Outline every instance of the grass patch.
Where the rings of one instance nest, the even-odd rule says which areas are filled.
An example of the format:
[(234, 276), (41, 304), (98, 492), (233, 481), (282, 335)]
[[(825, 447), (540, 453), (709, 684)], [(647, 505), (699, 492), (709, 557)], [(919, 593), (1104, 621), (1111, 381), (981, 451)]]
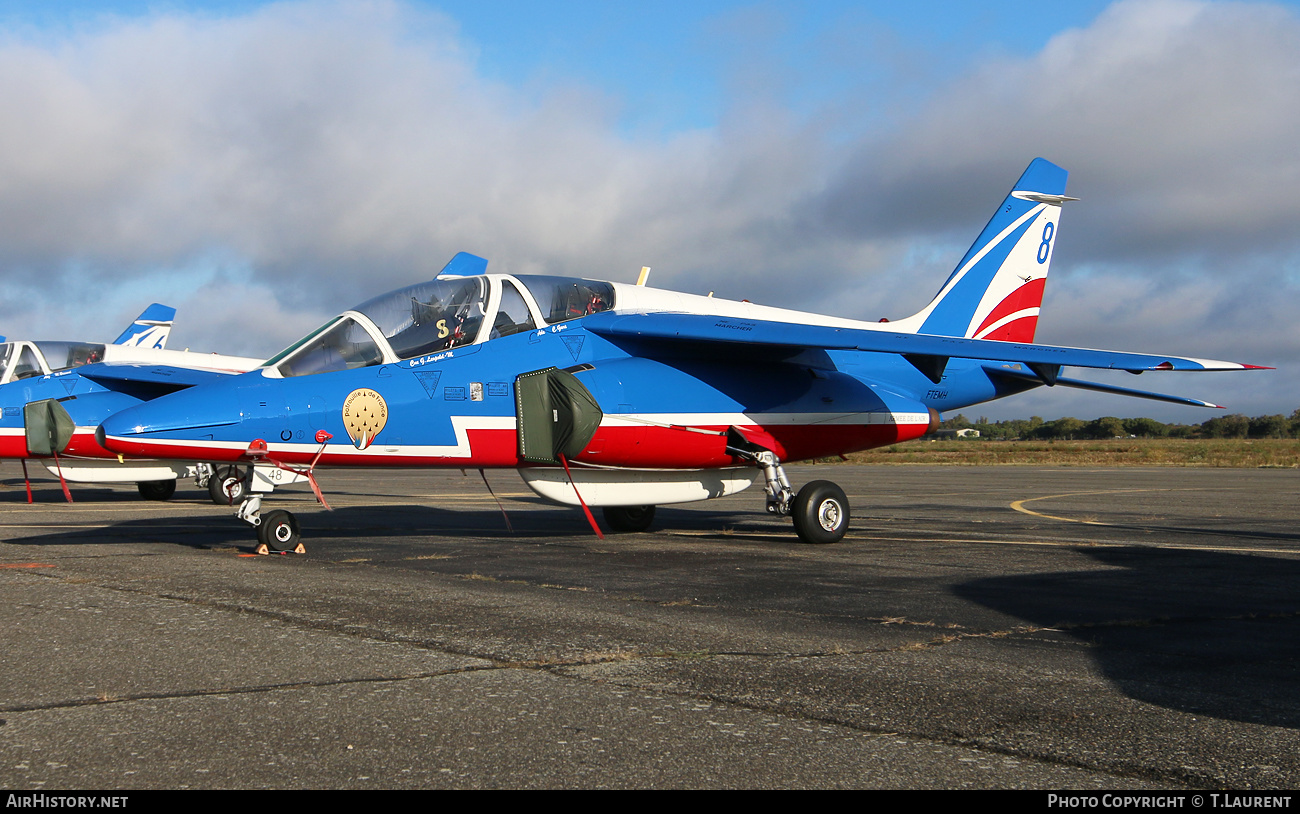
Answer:
[[(1294, 468), (1300, 465), (1300, 439), (1181, 439), (1131, 438), (1104, 440), (1065, 441), (920, 440), (847, 455), (849, 464), (945, 465), (963, 466), (1030, 465), (1100, 466), (1109, 467), (1132, 466), (1218, 467), (1225, 468)], [(839, 464), (840, 458), (820, 460), (816, 463)]]

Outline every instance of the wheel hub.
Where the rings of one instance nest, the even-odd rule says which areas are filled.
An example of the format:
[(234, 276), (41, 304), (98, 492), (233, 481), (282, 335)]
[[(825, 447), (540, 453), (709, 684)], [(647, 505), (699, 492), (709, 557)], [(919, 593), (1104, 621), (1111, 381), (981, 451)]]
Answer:
[(826, 500), (819, 506), (818, 513), (818, 521), (820, 526), (827, 532), (831, 532), (838, 528), (842, 520), (842, 511), (840, 506), (837, 501), (831, 500)]

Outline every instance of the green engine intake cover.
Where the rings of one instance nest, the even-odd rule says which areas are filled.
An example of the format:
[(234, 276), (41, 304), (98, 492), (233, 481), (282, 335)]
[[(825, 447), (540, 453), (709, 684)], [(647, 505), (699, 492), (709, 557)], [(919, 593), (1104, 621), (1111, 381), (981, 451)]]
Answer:
[(601, 422), (603, 413), (590, 392), (573, 374), (552, 367), (519, 375), (515, 387), (518, 424), (518, 450), (520, 459), (529, 463), (558, 463), (561, 454), (570, 459), (580, 453), (590, 442)]
[(73, 435), (75, 424), (66, 410), (57, 400), (48, 399), (29, 403), (24, 406), (24, 424), (28, 453), (35, 456), (49, 456), (65, 450)]

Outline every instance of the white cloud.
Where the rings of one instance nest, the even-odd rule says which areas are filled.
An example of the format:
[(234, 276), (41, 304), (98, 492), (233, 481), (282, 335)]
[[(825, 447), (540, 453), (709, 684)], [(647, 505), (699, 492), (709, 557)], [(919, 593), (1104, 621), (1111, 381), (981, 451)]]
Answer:
[(1131, 259), (1136, 251), (1145, 255), (1213, 253), (1299, 245), (1292, 225), (1300, 213), (1300, 199), (1291, 192), (1300, 177), (1300, 154), (1293, 148), (1300, 125), (1300, 106), (1293, 104), (1300, 87), (1300, 21), (1291, 10), (1264, 4), (1145, 0), (1115, 3), (1088, 28), (1062, 32), (1031, 60), (995, 60), (937, 93), (913, 120), (864, 144), (846, 179), (820, 203), (848, 231), (863, 234), (899, 229), (922, 233), (943, 228), (980, 205), (969, 193), (1042, 155), (1073, 171), (1071, 190), (1086, 200), (1069, 212), (1088, 236), (1076, 255), (1088, 259)]
[[(631, 280), (641, 265), (652, 265), (655, 284), (866, 318), (901, 316), (925, 303), (1027, 160), (1041, 154), (1072, 170), (1072, 191), (1086, 199), (1067, 210), (1040, 338), (1142, 349), (1157, 339), (1158, 349), (1216, 355), (1225, 347), (1248, 362), (1295, 359), (1293, 330), (1276, 346), (1259, 328), (1296, 304), (1296, 198), (1300, 20), (1278, 6), (1157, 1), (1117, 3), (1086, 29), (1064, 32), (1033, 58), (983, 63), (853, 144), (840, 145), (819, 128), (871, 106), (856, 98), (832, 100), (822, 115), (797, 115), (751, 93), (717, 127), (652, 141), (625, 136), (614, 122), (619, 102), (578, 85), (512, 88), (481, 77), (474, 50), (448, 18), (394, 2), (285, 3), (230, 17), (171, 14), (103, 25), (53, 41), (0, 40), (0, 318), (6, 333), (51, 334), (50, 324), (79, 326), (89, 339), (112, 335), (153, 296), (125, 302), (161, 278), (181, 311), (175, 337), (193, 348), (268, 354), (325, 316), (375, 293), (428, 276), (459, 249), (483, 254), (497, 270), (571, 273)], [(1269, 396), (1300, 402), (1300, 392)]]
[[(610, 102), (581, 87), (556, 87), (537, 97), (480, 79), (450, 20), (395, 3), (278, 4), (235, 18), (166, 16), (124, 23), (43, 47), (13, 41), (0, 48), (0, 85), (18, 90), (0, 97), (0, 278), (8, 289), (74, 284), (79, 270), (100, 268), (119, 280), (153, 273), (161, 265), (191, 275), (214, 250), (243, 258), (281, 303), (335, 310), (374, 291), (428, 276), (458, 249), (479, 252), (500, 268), (630, 276), (648, 262), (664, 282), (676, 273), (720, 265), (763, 276), (760, 251), (774, 248), (767, 228), (780, 225), (826, 163), (816, 144), (789, 128), (772, 134), (746, 121), (746, 133), (687, 133), (666, 143), (630, 143), (613, 130)], [(736, 235), (758, 245), (736, 257)]]

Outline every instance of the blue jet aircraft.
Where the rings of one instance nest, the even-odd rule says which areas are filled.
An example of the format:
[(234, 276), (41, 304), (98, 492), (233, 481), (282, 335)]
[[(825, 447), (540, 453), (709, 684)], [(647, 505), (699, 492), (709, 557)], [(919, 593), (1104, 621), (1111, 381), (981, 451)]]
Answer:
[[(657, 506), (729, 495), (764, 479), (767, 511), (792, 517), (798, 537), (813, 544), (839, 541), (849, 525), (850, 506), (840, 487), (818, 480), (795, 492), (783, 463), (847, 453), (918, 438), (937, 427), (941, 413), (1044, 386), (1062, 386), (1211, 407), (1207, 402), (1068, 378), (1062, 367), (1150, 371), (1242, 370), (1253, 366), (1210, 360), (1040, 345), (1032, 343), (1065, 197), (1067, 172), (1045, 160), (1034, 160), (931, 302), (914, 317), (871, 323), (624, 284), (556, 276), (488, 274), (483, 259), (460, 253), (432, 280), (374, 298), (335, 317), (252, 372), (176, 392), (113, 414), (97, 430), (101, 446), (129, 456), (211, 461), (308, 478), (320, 466), (514, 468), (538, 495), (563, 504), (603, 507), (606, 523), (618, 531), (647, 529)], [(261, 549), (300, 550), (298, 521), (286, 511), (261, 512), (260, 488), (252, 486), (237, 515), (257, 527)]]
[[(48, 374), (56, 370), (104, 360), (107, 347), (104, 343), (93, 343), (54, 341), (9, 340), (0, 336), (0, 385), (23, 378)], [(175, 308), (153, 302), (111, 343), (115, 356), (129, 358), (134, 352), (126, 348), (164, 349), (175, 318)]]
[(211, 465), (181, 466), (169, 461), (124, 461), (98, 444), (93, 433), (100, 422), (113, 413), (150, 398), (220, 376), (251, 370), (262, 363), (257, 359), (167, 350), (165, 346), (175, 317), (175, 308), (153, 303), (112, 343), (57, 341), (0, 340), (0, 459), (20, 459), (26, 476), (28, 458), (40, 459), (64, 484), (65, 497), (72, 499), (65, 482), (136, 482), (143, 497), (166, 500), (174, 491), (177, 478), (194, 471), (212, 493), (213, 500), (224, 503), (233, 496), (242, 496), (242, 479), (228, 472), (219, 478)]

